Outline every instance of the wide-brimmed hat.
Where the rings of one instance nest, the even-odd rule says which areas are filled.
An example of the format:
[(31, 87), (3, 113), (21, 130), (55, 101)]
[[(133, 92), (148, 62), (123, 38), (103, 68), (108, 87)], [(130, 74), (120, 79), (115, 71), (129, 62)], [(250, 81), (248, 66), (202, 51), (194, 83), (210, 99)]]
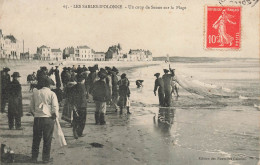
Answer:
[(110, 67), (106, 66), (105, 69), (109, 71), (112, 70)]
[(93, 67), (88, 67), (89, 71), (91, 72), (95, 72), (97, 70)]
[(20, 72), (15, 72), (10, 76), (13, 77), (21, 77), (19, 73)]
[(6, 67), (5, 68), (4, 66), (3, 71), (6, 72), (10, 71), (10, 68)]
[(159, 77), (160, 75), (160, 73), (155, 73), (154, 76)]
[(47, 71), (47, 67), (46, 66), (42, 66), (41, 69), (42, 70)]
[(168, 69), (164, 69), (164, 72), (167, 73), (170, 71)]
[(117, 72), (118, 72), (118, 69), (117, 68), (113, 66), (112, 71)]

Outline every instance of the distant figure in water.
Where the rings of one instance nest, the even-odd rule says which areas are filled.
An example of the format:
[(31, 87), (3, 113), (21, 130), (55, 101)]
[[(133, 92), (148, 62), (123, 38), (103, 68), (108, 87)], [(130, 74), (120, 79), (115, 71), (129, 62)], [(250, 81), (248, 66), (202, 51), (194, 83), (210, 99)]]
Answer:
[(137, 89), (138, 88), (144, 87), (143, 86), (143, 84), (142, 84), (144, 80), (136, 80)]
[(156, 78), (154, 88), (154, 94), (156, 97), (156, 92), (158, 88), (159, 105), (161, 106), (164, 106), (165, 93), (164, 92), (164, 84), (163, 80), (160, 76), (160, 73), (157, 73), (153, 75), (157, 77)]

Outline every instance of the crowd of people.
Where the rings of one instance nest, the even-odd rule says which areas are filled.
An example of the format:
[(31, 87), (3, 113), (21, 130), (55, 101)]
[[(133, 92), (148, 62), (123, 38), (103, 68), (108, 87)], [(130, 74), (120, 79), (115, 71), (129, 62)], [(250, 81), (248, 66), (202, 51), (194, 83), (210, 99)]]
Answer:
[[(123, 110), (126, 106), (127, 114), (131, 114), (130, 109), (130, 91), (129, 87), (130, 83), (125, 73), (119, 75), (119, 70), (115, 67), (98, 68), (98, 64), (87, 68), (84, 64), (83, 67), (74, 65), (71, 67), (63, 67), (61, 74), (58, 66), (53, 67), (49, 70), (44, 66), (35, 72), (27, 76), (27, 81), (30, 85), (30, 90), (32, 94), (30, 106), (30, 113), (34, 116), (32, 154), (32, 161), (37, 162), (41, 138), (43, 138), (43, 149), (42, 156), (43, 162), (50, 162), (50, 157), (51, 143), (53, 134), (55, 121), (59, 116), (60, 107), (63, 106), (61, 119), (71, 123), (73, 135), (75, 139), (82, 137), (85, 126), (87, 113), (87, 106), (89, 102), (94, 102), (96, 107), (94, 116), (96, 124), (105, 125), (106, 121), (105, 117), (107, 106), (113, 107), (115, 112), (123, 113)], [(23, 116), (22, 95), (22, 89), (19, 80), (20, 76), (19, 72), (14, 72), (11, 76), (7, 73), (11, 70), (5, 66), (1, 72), (1, 113), (5, 112), (6, 103), (8, 102), (8, 122), (10, 130), (14, 129), (22, 130), (21, 123), (21, 117)], [(170, 107), (172, 100), (172, 93), (176, 93), (178, 98), (178, 89), (176, 85), (174, 69), (164, 69), (164, 74), (161, 78), (159, 73), (154, 74), (156, 77), (154, 88), (154, 95), (158, 90), (159, 103), (161, 107)], [(143, 80), (139, 80), (137, 84), (138, 88), (142, 87)]]
[[(94, 101), (96, 107), (95, 114), (95, 123), (102, 125), (106, 124), (105, 113), (106, 115), (106, 107), (111, 106), (116, 113), (119, 109), (121, 115), (125, 106), (127, 110), (127, 114), (131, 114), (129, 106), (130, 89), (129, 88), (130, 83), (125, 73), (124, 73), (119, 76), (119, 71), (116, 67), (112, 67), (99, 68), (98, 65), (91, 66), (87, 68), (85, 65), (76, 67), (74, 64), (72, 67), (64, 67), (62, 72), (60, 74), (58, 66), (49, 70), (44, 66), (42, 67), (36, 72), (27, 76), (27, 82), (30, 83), (30, 90), (32, 94), (30, 106), (30, 113), (34, 116), (33, 133), (32, 156), (32, 162), (37, 162), (41, 138), (43, 138), (43, 145), (42, 160), (46, 163), (50, 162), (50, 156), (51, 144), (55, 121), (59, 116), (59, 108), (63, 105), (63, 109), (61, 118), (71, 123), (74, 137), (76, 139), (82, 136), (86, 121), (87, 109), (87, 103)], [(11, 76), (7, 73), (11, 70), (5, 66), (1, 72), (1, 113), (5, 112), (6, 103), (8, 102), (8, 114), (9, 130), (13, 129), (22, 130), (21, 123), (21, 117), (23, 116), (22, 95), (22, 89), (19, 80), (20, 76), (19, 72), (14, 72)], [(50, 76), (55, 75), (55, 82)], [(13, 78), (11, 82), (11, 77)]]

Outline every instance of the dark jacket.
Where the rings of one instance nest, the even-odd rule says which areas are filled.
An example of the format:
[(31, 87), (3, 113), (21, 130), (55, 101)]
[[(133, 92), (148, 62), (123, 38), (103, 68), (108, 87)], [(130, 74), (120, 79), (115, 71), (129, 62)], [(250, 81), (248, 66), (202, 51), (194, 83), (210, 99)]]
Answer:
[(18, 80), (14, 80), (9, 84), (8, 105), (8, 115), (18, 115), (19, 117), (23, 116), (22, 98), (22, 90), (21, 85)]
[(160, 93), (162, 91), (164, 91), (164, 82), (162, 78), (158, 78), (155, 80), (154, 91), (155, 93), (159, 87), (159, 89)]
[(96, 81), (93, 85), (93, 100), (98, 101), (105, 102), (110, 100), (109, 93), (109, 89), (105, 81), (101, 80)]
[(86, 92), (85, 85), (83, 84), (77, 83), (79, 84), (74, 85), (72, 89), (73, 93), (73, 96), (72, 101), (73, 105), (77, 107), (78, 108), (85, 108), (87, 107)]
[(118, 81), (119, 89), (119, 96), (121, 96), (126, 97), (126, 96), (130, 97), (130, 91), (129, 87), (130, 83), (128, 79), (127, 78), (123, 78), (125, 79), (122, 79)]
[(60, 78), (59, 71), (57, 68), (54, 72), (55, 72), (56, 88), (60, 88), (61, 86), (61, 82)]
[(171, 84), (173, 76), (172, 74), (164, 74), (162, 77), (164, 84), (164, 90), (167, 91), (171, 91)]
[(70, 73), (67, 71), (63, 71), (61, 74), (61, 79), (63, 84), (66, 84), (70, 81), (71, 77)]
[(112, 95), (117, 95), (118, 93), (119, 88), (118, 83), (118, 78), (115, 72), (112, 72)]
[(89, 91), (92, 95), (93, 86), (95, 82), (97, 79), (97, 73), (95, 72), (91, 72), (88, 76), (87, 80), (87, 84), (89, 89)]

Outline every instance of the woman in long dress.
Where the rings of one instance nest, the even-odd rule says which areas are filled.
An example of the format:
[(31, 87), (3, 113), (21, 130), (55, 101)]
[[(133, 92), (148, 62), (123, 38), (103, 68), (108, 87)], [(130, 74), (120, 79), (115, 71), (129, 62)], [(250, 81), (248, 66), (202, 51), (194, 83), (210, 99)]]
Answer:
[(235, 17), (234, 16), (227, 14), (225, 10), (224, 11), (223, 9), (222, 14), (218, 19), (213, 25), (213, 28), (218, 29), (219, 37), (220, 37), (219, 40), (220, 44), (221, 42), (220, 46), (224, 46), (224, 44), (229, 44), (230, 46), (232, 45), (232, 41), (235, 39), (232, 37), (228, 34), (227, 34), (226, 30), (226, 26), (227, 22), (231, 23), (232, 24), (236, 24), (236, 22), (233, 22), (229, 19), (231, 18)]

